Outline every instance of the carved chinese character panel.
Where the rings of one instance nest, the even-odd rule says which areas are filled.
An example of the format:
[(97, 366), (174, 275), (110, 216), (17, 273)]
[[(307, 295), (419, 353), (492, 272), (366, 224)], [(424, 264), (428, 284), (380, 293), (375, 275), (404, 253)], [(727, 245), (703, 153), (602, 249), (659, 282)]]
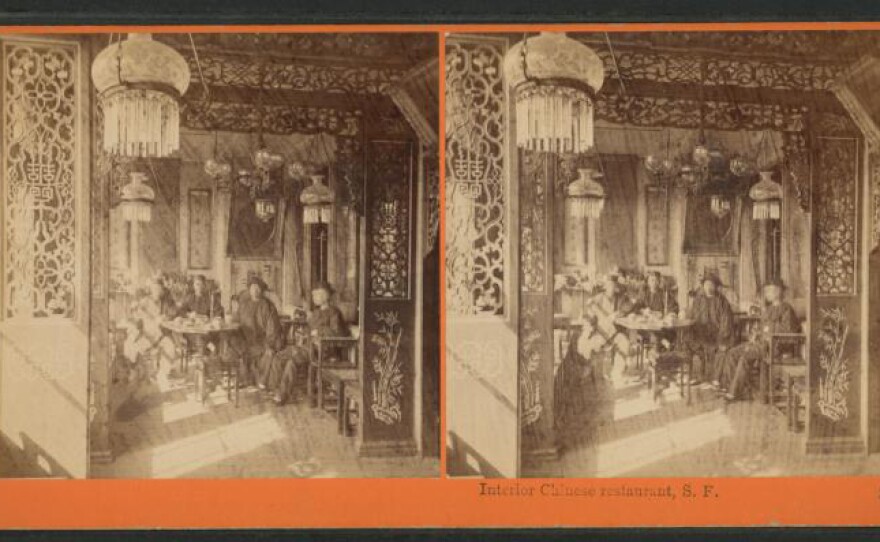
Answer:
[(3, 78), (2, 145), (4, 186), (1, 200), (3, 221), (2, 248), (2, 318), (73, 317), (76, 306), (76, 194), (78, 170), (76, 153), (80, 131), (78, 120), (78, 71), (79, 49), (77, 44), (8, 41), (3, 44)]
[(505, 117), (506, 101), (501, 66), (506, 47), (498, 40), (451, 36), (447, 42), (446, 71), (446, 296), (447, 309), (457, 315), (504, 315), (505, 187)]

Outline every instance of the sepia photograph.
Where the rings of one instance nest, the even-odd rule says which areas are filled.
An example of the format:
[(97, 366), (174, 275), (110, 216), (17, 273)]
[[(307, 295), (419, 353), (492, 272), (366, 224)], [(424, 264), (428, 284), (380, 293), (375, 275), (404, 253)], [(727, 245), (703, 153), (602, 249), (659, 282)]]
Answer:
[(0, 177), (0, 478), (274, 478), (437, 477), (440, 471), (439, 226), (439, 36), (435, 33), (225, 33), (0, 34), (2, 91), (2, 173)]
[(880, 475), (880, 249), (880, 100), (880, 34), (876, 31), (764, 31), (728, 31), (448, 33), (445, 48), (445, 208), (446, 442), (448, 475), (462, 477), (610, 478), (842, 476)]

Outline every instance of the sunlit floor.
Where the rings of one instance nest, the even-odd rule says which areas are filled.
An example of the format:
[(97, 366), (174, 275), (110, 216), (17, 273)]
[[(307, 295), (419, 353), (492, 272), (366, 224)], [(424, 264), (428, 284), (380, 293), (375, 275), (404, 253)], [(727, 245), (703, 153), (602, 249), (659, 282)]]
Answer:
[(880, 457), (855, 454), (804, 454), (804, 434), (788, 431), (785, 417), (778, 410), (759, 401), (740, 401), (726, 405), (716, 392), (707, 386), (693, 388), (692, 403), (688, 405), (675, 384), (666, 389), (659, 402), (655, 401), (648, 386), (618, 364), (608, 380), (598, 378), (582, 425), (579, 429), (560, 435), (562, 447), (558, 460), (526, 461), (523, 467), (524, 475), (532, 477), (633, 477), (702, 476), (724, 476), (855, 475), (880, 473)]
[(352, 438), (338, 435), (334, 414), (309, 407), (301, 393), (292, 404), (277, 406), (265, 395), (253, 388), (242, 390), (238, 408), (230, 403), (222, 389), (215, 390), (204, 405), (196, 400), (190, 386), (160, 381), (146, 392), (141, 391), (120, 408), (111, 430), (116, 459), (111, 464), (92, 464), (90, 476), (96, 478), (175, 478), (284, 477), (433, 477), (440, 471), (436, 458), (358, 458)]

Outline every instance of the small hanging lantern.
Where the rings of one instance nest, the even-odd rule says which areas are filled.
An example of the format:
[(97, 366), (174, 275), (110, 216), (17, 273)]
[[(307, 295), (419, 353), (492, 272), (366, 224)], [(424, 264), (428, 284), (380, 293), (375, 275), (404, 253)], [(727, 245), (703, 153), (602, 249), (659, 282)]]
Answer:
[(582, 153), (592, 149), (594, 141), (593, 101), (604, 80), (604, 64), (600, 57), (586, 45), (559, 32), (541, 32), (539, 36), (525, 39), (509, 49), (504, 61), (504, 72), (509, 85), (515, 92), (516, 114), (516, 140), (519, 147), (531, 150), (564, 153)]
[(781, 185), (773, 181), (771, 171), (760, 171), (760, 180), (749, 190), (749, 196), (753, 201), (753, 213), (752, 215), (754, 220), (777, 220), (781, 218), (781, 206), (783, 193)]
[(108, 153), (128, 157), (166, 157), (179, 149), (180, 116), (178, 99), (187, 91), (190, 80), (190, 70), (187, 62), (182, 55), (169, 46), (152, 40), (150, 33), (130, 33), (126, 39), (110, 45), (97, 54), (92, 65), (91, 74), (103, 112), (103, 150)]
[(711, 196), (710, 203), (710, 208), (713, 214), (720, 219), (726, 216), (731, 210), (731, 200), (724, 195), (716, 194)]
[(152, 215), (152, 209), (155, 199), (155, 193), (153, 189), (144, 183), (147, 177), (146, 174), (138, 172), (130, 172), (131, 181), (122, 187), (121, 194), (121, 200), (120, 207), (125, 221), (132, 222), (150, 222)]
[(277, 211), (276, 201), (269, 197), (259, 196), (254, 199), (256, 217), (265, 222), (273, 218)]
[(301, 194), (300, 200), (304, 207), (303, 215), (305, 224), (328, 223), (332, 222), (333, 214), (333, 206), (335, 199), (335, 195), (332, 189), (323, 184), (324, 175), (311, 175), (312, 184), (304, 189)]
[(598, 219), (603, 209), (606, 196), (604, 189), (595, 179), (598, 175), (594, 169), (590, 168), (578, 169), (579, 178), (566, 187), (566, 200), (572, 216), (579, 218)]

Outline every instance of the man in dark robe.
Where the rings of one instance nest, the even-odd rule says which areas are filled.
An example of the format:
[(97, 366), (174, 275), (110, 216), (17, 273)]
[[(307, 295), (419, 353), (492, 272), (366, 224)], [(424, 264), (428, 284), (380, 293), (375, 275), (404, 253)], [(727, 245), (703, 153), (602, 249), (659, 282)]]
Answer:
[(181, 314), (195, 313), (199, 315), (211, 317), (223, 317), (223, 309), (220, 303), (219, 297), (213, 292), (209, 292), (207, 286), (207, 281), (204, 275), (194, 275), (192, 283), (192, 292), (188, 293), (181, 307)]
[[(309, 315), (308, 322), (310, 333), (310, 344), (302, 346), (292, 345), (276, 356), (266, 376), (267, 387), (274, 392), (274, 401), (278, 404), (284, 404), (293, 396), (293, 388), (297, 372), (309, 362), (311, 348), (315, 348), (318, 338), (323, 337), (350, 338), (350, 330), (343, 317), (341, 312), (331, 301), (334, 290), (329, 283), (321, 283), (312, 290), (312, 301), (316, 308)], [(329, 352), (329, 355), (339, 357), (340, 353)]]
[(238, 298), (237, 319), (241, 327), (240, 339), (234, 347), (242, 357), (242, 374), (246, 383), (253, 380), (264, 390), (267, 386), (261, 377), (265, 375), (276, 353), (284, 347), (284, 339), (278, 309), (264, 296), (268, 286), (258, 277), (254, 275), (248, 278), (248, 295)]
[(715, 375), (714, 369), (716, 356), (729, 348), (734, 336), (734, 324), (733, 313), (728, 301), (717, 289), (722, 285), (720, 280), (716, 275), (708, 274), (702, 278), (700, 290), (695, 293), (686, 317), (695, 322), (684, 337), (683, 345), (676, 345), (676, 350), (659, 355), (658, 363), (664, 366), (671, 364), (681, 364), (693, 359), (691, 383), (697, 384)]
[(764, 286), (764, 295), (766, 304), (762, 311), (760, 326), (753, 334), (748, 341), (733, 348), (721, 356), (714, 384), (721, 389), (726, 389), (725, 398), (731, 401), (740, 398), (746, 383), (749, 368), (769, 354), (769, 340), (771, 335), (777, 333), (795, 333), (799, 331), (799, 324), (792, 306), (783, 299), (784, 286), (781, 281), (773, 281)]
[(731, 345), (734, 338), (734, 319), (732, 309), (727, 299), (718, 291), (722, 284), (719, 278), (713, 274), (707, 274), (702, 278), (700, 291), (694, 296), (687, 317), (695, 322), (688, 332), (686, 341), (688, 349), (696, 356), (692, 380), (694, 384), (705, 381), (715, 374), (715, 364), (718, 353), (726, 351)]

